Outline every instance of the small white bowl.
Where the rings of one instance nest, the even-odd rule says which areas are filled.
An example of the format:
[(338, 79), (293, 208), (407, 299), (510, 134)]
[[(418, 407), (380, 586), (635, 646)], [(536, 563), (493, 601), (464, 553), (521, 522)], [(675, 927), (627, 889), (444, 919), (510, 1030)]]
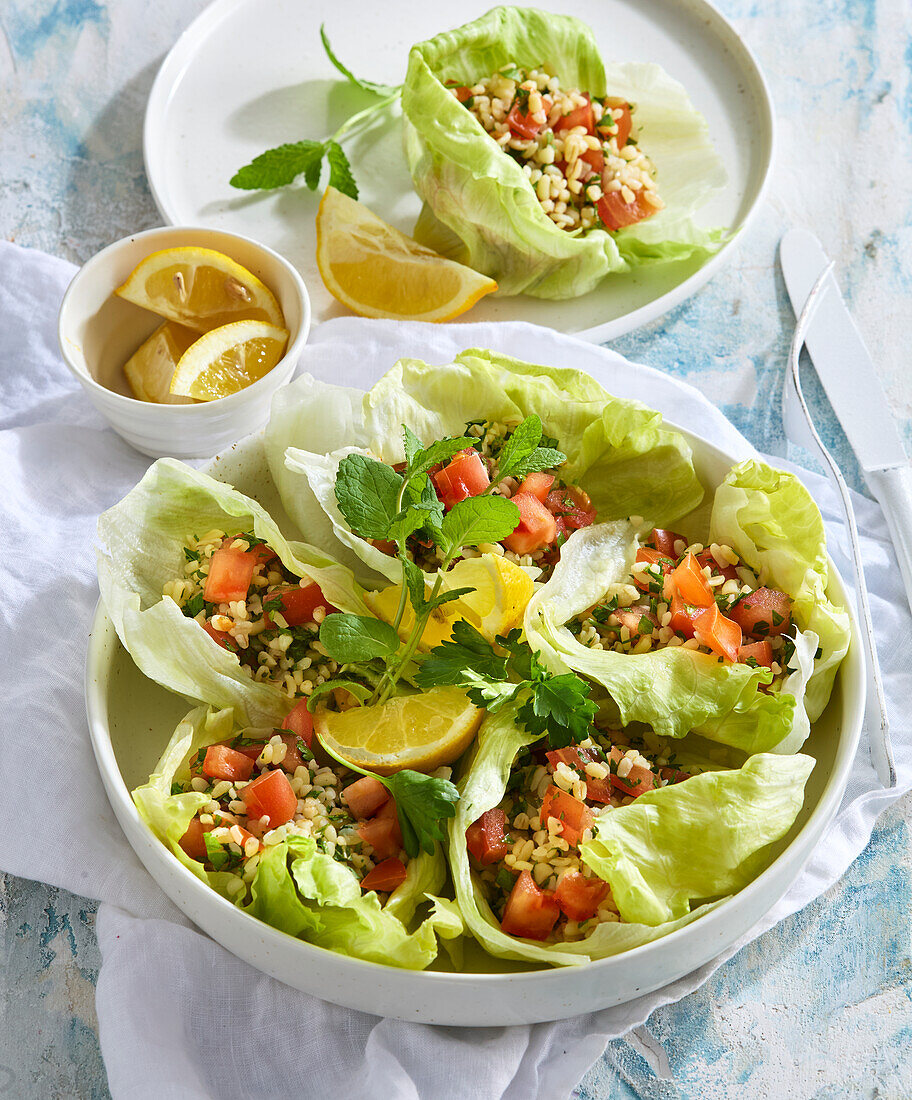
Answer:
[[(207, 228), (167, 227), (148, 230), (113, 243), (89, 260), (74, 277), (65, 294), (58, 317), (58, 339), (63, 358), (96, 407), (119, 435), (141, 452), (152, 457), (201, 458), (212, 456), (262, 426), (268, 418), (272, 394), (291, 379), (310, 330), (311, 308), (306, 286), (296, 269), (278, 253), (246, 237)], [(193, 245), (220, 251), (251, 271), (276, 294), (290, 335), (285, 355), (266, 375), (243, 390), (217, 400), (187, 405), (168, 405), (141, 401), (131, 396), (122, 367), (150, 334), (161, 324), (162, 318), (113, 294), (142, 260), (158, 250)]]

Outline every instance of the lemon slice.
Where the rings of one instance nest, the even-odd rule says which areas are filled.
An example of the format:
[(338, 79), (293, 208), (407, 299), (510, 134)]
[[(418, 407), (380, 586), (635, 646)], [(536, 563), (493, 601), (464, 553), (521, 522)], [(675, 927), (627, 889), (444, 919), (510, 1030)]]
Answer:
[(137, 399), (153, 403), (186, 404), (193, 403), (193, 398), (170, 394), (170, 385), (179, 360), (195, 340), (199, 339), (199, 333), (167, 320), (156, 329), (125, 364), (124, 371), (133, 394)]
[(383, 704), (353, 708), (342, 712), (332, 712), (318, 707), (314, 715), (314, 729), (320, 741), (344, 758), (363, 768), (385, 776), (406, 768), (428, 772), (455, 761), (470, 744), (481, 722), (484, 711), (473, 705), (461, 689), (454, 687), (438, 687), (422, 693), (394, 698)]
[(170, 384), (170, 393), (205, 401), (220, 398), (245, 388), (265, 375), (282, 358), (288, 338), (287, 330), (260, 321), (246, 320), (232, 323), (213, 330), (198, 338), (181, 357)]
[(165, 318), (203, 333), (234, 321), (255, 320), (284, 328), (284, 318), (275, 296), (256, 276), (224, 254), (210, 249), (186, 246), (155, 252), (142, 261), (114, 293)]
[[(461, 560), (443, 576), (443, 589), (474, 588), (472, 592), (433, 610), (422, 636), (419, 648), (427, 650), (450, 638), (454, 621), (461, 619), (468, 621), (492, 643), (498, 634), (505, 634), (520, 623), (526, 606), (534, 591), (533, 581), (524, 570), (508, 559), (492, 554), (484, 554), (477, 558)], [(398, 584), (376, 592), (366, 592), (364, 600), (376, 616), (392, 624), (398, 609), (401, 589)], [(400, 636), (404, 641), (414, 628), (414, 613), (408, 602), (399, 627)]]
[(366, 207), (329, 186), (320, 204), (317, 216), (317, 265), (325, 285), (332, 295), (355, 312), (365, 316), (442, 322), (449, 320), (468, 310), (483, 296), (497, 289), (495, 281), (424, 247), (380, 219)]

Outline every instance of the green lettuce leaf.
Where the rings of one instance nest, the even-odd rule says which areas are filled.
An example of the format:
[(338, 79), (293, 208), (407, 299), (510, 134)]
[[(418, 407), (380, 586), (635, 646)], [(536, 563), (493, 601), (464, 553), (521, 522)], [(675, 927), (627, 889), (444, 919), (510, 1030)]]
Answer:
[[(517, 724), (515, 708), (509, 706), (483, 720), (473, 751), (465, 763), (459, 786), (461, 796), (455, 817), (449, 824), (449, 860), (458, 905), (469, 930), (488, 953), (499, 957), (549, 965), (577, 965), (632, 949), (684, 926), (710, 910), (716, 903), (707, 904), (667, 922), (658, 928), (645, 923), (602, 923), (583, 941), (547, 946), (504, 933), (482, 890), (481, 885), (470, 864), (464, 830), (484, 812), (498, 805), (504, 795), (514, 759), (519, 750), (537, 739)], [(723, 892), (710, 890), (706, 897)]]
[(636, 720), (651, 726), (659, 736), (679, 738), (693, 732), (746, 752), (768, 751), (788, 737), (793, 727), (797, 703), (794, 696), (782, 692), (766, 695), (757, 688), (773, 679), (769, 670), (719, 661), (715, 656), (679, 647), (664, 648), (641, 654), (627, 654), (586, 647), (563, 624), (626, 584), (636, 553), (636, 530), (628, 523), (597, 524), (573, 534), (562, 549), (560, 559), (550, 580), (534, 594), (525, 611), (524, 628), (529, 642), (552, 672), (572, 670), (602, 685), (616, 703), (622, 726)]
[(162, 591), (167, 582), (184, 576), (184, 540), (216, 528), (231, 533), (251, 531), (267, 542), (293, 574), (316, 581), (330, 601), (339, 609), (369, 615), (350, 571), (309, 544), (287, 541), (271, 518), (257, 502), (225, 484), (170, 458), (154, 462), (138, 485), (116, 505), (101, 515), (98, 525), (98, 575), (103, 602), (122, 643), (145, 675), (192, 701), (202, 701), (217, 707), (234, 707), (248, 724), (276, 725), (288, 711), (291, 702), (275, 685), (254, 682), (241, 668), (237, 656), (218, 645)]
[(806, 709), (811, 722), (821, 715), (830, 697), (837, 668), (848, 650), (851, 624), (846, 610), (830, 601), (826, 593), (829, 573), (824, 526), (820, 512), (807, 490), (795, 476), (750, 459), (734, 467), (716, 491), (710, 523), (710, 540), (727, 543), (758, 572), (760, 584), (785, 590), (793, 599), (794, 617), (801, 629), (816, 633), (821, 651), (806, 690)]
[[(288, 934), (340, 953), (401, 968), (424, 969), (437, 955), (437, 937), (454, 942), (463, 932), (463, 921), (454, 903), (436, 896), (446, 878), (445, 859), (439, 844), (432, 856), (423, 852), (409, 864), (407, 878), (382, 907), (375, 892), (362, 893), (357, 876), (346, 865), (319, 851), (314, 840), (295, 836), (264, 851), (250, 886), (251, 900), (245, 905), (240, 876), (230, 872), (209, 872), (178, 845), (192, 818), (209, 799), (207, 794), (192, 792), (171, 795), (171, 783), (189, 778), (189, 759), (199, 748), (232, 737), (237, 730), (234, 711), (197, 708), (180, 722), (150, 780), (131, 793), (141, 817), (183, 865), (218, 892), (254, 916)], [(416, 911), (421, 903), (429, 903), (430, 915), (415, 922)], [(252, 736), (271, 731), (244, 730)]]
[(753, 880), (770, 861), (769, 845), (785, 836), (793, 824), (803, 803), (804, 786), (816, 762), (809, 756), (762, 754), (750, 757), (739, 770), (703, 773), (682, 783), (647, 792), (633, 802), (598, 818), (592, 841), (581, 845), (581, 859), (611, 885), (613, 897), (624, 920), (637, 921), (655, 928), (689, 915), (692, 901), (736, 892)]
[[(470, 23), (412, 47), (402, 97), (405, 152), (414, 183), (427, 208), (416, 229), (418, 240), (436, 247), (442, 235), (460, 243), (449, 255), (498, 280), (500, 294), (524, 293), (557, 300), (590, 292), (605, 275), (643, 264), (707, 255), (717, 247), (721, 233), (698, 228), (692, 214), (726, 181), (725, 171), (709, 140), (706, 123), (681, 86), (654, 64), (613, 65), (605, 71), (591, 30), (579, 20), (527, 8), (499, 7)], [(620, 95), (634, 104), (643, 149), (656, 164), (659, 191), (667, 208), (637, 227), (612, 234), (601, 228), (574, 236), (558, 228), (545, 214), (520, 165), (495, 145), (478, 121), (444, 87), (447, 80), (470, 85), (512, 62), (527, 69), (544, 67), (559, 76), (563, 88), (577, 88), (594, 96)]]
[[(467, 422), (480, 417), (514, 425), (533, 412), (541, 418), (545, 434), (556, 438), (567, 459), (560, 477), (585, 489), (604, 521), (639, 513), (658, 526), (668, 526), (698, 506), (704, 492), (694, 471), (690, 448), (681, 435), (664, 427), (660, 414), (637, 402), (615, 398), (583, 371), (530, 364), (483, 349), (468, 349), (449, 365), (431, 365), (418, 360), (402, 359), (364, 396), (357, 411), (352, 391), (319, 384), (306, 376), (281, 391), (281, 404), (267, 428), (267, 454), (287, 512), (303, 531), (332, 529), (334, 555), (356, 555), (370, 571), (365, 580), (381, 575), (394, 582), (400, 581), (401, 564), (351, 532), (335, 502), (334, 481), (340, 459), (349, 452), (371, 453), (390, 463), (403, 459), (402, 424), (406, 424), (424, 442), (461, 435)], [(312, 401), (319, 400), (323, 415), (312, 415)], [(340, 428), (333, 428), (333, 412), (337, 412)]]

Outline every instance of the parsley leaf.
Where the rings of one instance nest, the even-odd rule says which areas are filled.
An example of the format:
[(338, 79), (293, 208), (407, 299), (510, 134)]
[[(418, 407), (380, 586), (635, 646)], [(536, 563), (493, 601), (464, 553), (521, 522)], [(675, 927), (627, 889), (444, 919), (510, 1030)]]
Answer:
[(307, 184), (313, 191), (318, 185), (320, 167), (325, 150), (324, 143), (311, 140), (303, 140), (295, 143), (284, 144), (266, 151), (241, 168), (229, 181), (231, 186), (241, 189), (273, 189), (289, 185), (304, 172)]
[(354, 179), (348, 159), (338, 142), (331, 140), (326, 144), (326, 157), (330, 168), (329, 185), (352, 199), (357, 200), (359, 193), (357, 185)]
[(385, 97), (395, 94), (401, 87), (372, 82), (355, 77), (351, 71), (339, 60), (332, 49), (327, 35), (325, 31), (325, 25), (321, 23), (320, 32), (320, 37), (325, 51), (332, 65), (355, 86), (362, 90), (374, 95)]
[(552, 748), (561, 748), (585, 739), (594, 716), (598, 708), (595, 703), (588, 699), (589, 685), (573, 672), (555, 676), (549, 675), (533, 656), (533, 679), (529, 685), (530, 697), (519, 707), (518, 716), (528, 731), (534, 734), (549, 733), (549, 742)]
[(386, 539), (391, 525), (398, 514), (398, 496), (402, 482), (401, 477), (387, 465), (375, 459), (359, 454), (349, 454), (340, 461), (335, 483), (335, 493), (342, 515), (355, 533), (367, 539)]
[(444, 819), (455, 816), (455, 805), (459, 800), (459, 791), (450, 781), (432, 777), (419, 772), (406, 769), (387, 777), (377, 777), (395, 799), (405, 849), (411, 858), (417, 856), (420, 848), (432, 856), (435, 849), (435, 841), (444, 841), (445, 835), (439, 823)]
[(463, 675), (467, 669), (495, 682), (506, 679), (507, 658), (496, 655), (492, 646), (477, 630), (464, 620), (458, 620), (454, 623), (451, 639), (433, 648), (423, 660), (415, 678), (419, 687), (428, 688), (439, 685), (456, 685), (463, 683)]
[(327, 616), (321, 624), (319, 637), (330, 656), (340, 664), (369, 661), (375, 658), (392, 656), (399, 648), (400, 640), (396, 631), (392, 626), (380, 620), (347, 613), (334, 613)]

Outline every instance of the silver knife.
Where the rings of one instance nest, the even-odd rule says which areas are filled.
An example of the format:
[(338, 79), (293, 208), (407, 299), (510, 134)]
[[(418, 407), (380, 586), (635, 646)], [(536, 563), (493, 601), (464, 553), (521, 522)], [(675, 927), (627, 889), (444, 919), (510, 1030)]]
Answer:
[[(912, 608), (912, 467), (906, 454), (899, 429), (890, 412), (887, 399), (868, 352), (842, 298), (832, 272), (825, 279), (824, 290), (807, 334), (806, 346), (831, 405), (863, 469), (868, 485), (882, 507), (896, 552), (908, 601)], [(811, 290), (829, 262), (818, 239), (806, 229), (790, 229), (780, 243), (780, 260), (793, 311), (799, 316)]]

